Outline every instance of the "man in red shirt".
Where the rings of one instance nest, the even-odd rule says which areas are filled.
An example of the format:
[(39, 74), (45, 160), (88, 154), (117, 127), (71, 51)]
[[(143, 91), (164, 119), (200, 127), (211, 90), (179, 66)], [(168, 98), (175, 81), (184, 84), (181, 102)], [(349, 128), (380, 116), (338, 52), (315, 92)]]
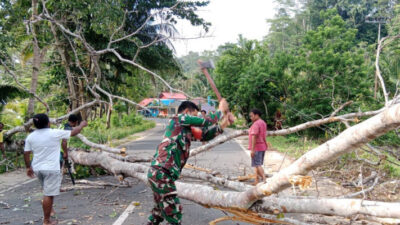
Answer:
[(255, 173), (256, 175), (254, 185), (257, 185), (259, 181), (259, 177), (262, 177), (262, 182), (265, 182), (266, 178), (265, 176), (263, 167), (265, 152), (268, 148), (266, 141), (266, 137), (267, 129), (266, 123), (260, 118), (261, 114), (261, 111), (257, 109), (253, 109), (250, 113), (250, 118), (253, 123), (249, 130), (249, 145), (248, 149), (251, 150), (252, 165), (255, 169)]

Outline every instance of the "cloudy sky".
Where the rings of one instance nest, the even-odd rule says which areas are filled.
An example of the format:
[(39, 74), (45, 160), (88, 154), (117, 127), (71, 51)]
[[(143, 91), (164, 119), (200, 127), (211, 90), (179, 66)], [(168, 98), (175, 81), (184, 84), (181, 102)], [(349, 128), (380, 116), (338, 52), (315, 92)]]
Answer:
[[(176, 26), (182, 38), (173, 41), (176, 51), (176, 55), (179, 56), (185, 55), (190, 51), (200, 52), (204, 50), (215, 50), (218, 46), (227, 42), (236, 42), (239, 34), (243, 34), (244, 37), (250, 39), (260, 39), (267, 34), (268, 30), (266, 19), (273, 18), (274, 14), (275, 14), (273, 0), (211, 0), (209, 6), (202, 8), (200, 8), (198, 14), (207, 21), (212, 23), (210, 31), (205, 35), (201, 28), (195, 28), (185, 21), (180, 21)], [(197, 37), (206, 35), (207, 37), (198, 39), (190, 39)]]

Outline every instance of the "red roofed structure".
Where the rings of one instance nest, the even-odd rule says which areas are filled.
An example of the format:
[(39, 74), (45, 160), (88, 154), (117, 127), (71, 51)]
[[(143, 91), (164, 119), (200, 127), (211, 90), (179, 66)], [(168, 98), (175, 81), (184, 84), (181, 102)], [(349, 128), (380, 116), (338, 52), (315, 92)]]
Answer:
[(154, 99), (155, 98), (145, 98), (147, 99), (143, 99), (140, 103), (139, 101), (139, 105), (143, 106), (144, 107), (151, 103)]
[(184, 94), (180, 93), (174, 93), (166, 92), (162, 92), (159, 97), (161, 99), (171, 99), (182, 100), (186, 100), (187, 98)]

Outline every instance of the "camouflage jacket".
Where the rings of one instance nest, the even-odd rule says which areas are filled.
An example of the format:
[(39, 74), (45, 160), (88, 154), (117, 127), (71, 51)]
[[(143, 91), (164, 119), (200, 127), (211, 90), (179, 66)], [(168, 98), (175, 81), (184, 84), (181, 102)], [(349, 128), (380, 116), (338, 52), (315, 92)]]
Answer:
[(185, 114), (180, 114), (172, 118), (166, 128), (163, 141), (158, 146), (155, 154), (151, 163), (151, 166), (155, 168), (161, 169), (167, 173), (173, 178), (175, 179), (179, 178), (180, 173), (185, 164), (188, 159), (190, 146), (193, 139), (191, 128), (191, 126), (201, 127), (202, 131), (202, 137), (200, 141), (207, 141), (212, 139), (223, 132), (217, 122), (222, 118), (222, 114), (219, 110), (214, 114), (212, 114), (205, 118), (196, 117)]

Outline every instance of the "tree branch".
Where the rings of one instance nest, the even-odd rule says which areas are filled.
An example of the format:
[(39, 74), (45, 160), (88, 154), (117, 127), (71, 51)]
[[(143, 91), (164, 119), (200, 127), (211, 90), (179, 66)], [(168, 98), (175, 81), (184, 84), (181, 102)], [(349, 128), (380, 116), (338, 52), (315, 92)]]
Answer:
[[(364, 117), (368, 116), (372, 116), (377, 114), (383, 111), (384, 109), (379, 110), (366, 112), (352, 113), (347, 114), (339, 116), (330, 117), (317, 120), (311, 121), (292, 127), (275, 131), (268, 131), (266, 136), (282, 136), (294, 133), (299, 131), (329, 123), (341, 121), (345, 121), (350, 118)], [(193, 156), (205, 151), (207, 151), (216, 146), (239, 136), (248, 135), (248, 130), (237, 130), (229, 133), (228, 134), (224, 134), (214, 139), (205, 145), (192, 149), (190, 153), (192, 157)]]
[(398, 36), (389, 36), (385, 37), (380, 40), (379, 39), (376, 55), (375, 65), (376, 69), (376, 76), (379, 78), (384, 96), (385, 100), (385, 104), (386, 108), (390, 103), (389, 102), (389, 95), (386, 89), (383, 77), (382, 77), (379, 65), (380, 54), (382, 50), (386, 44), (384, 42), (388, 40), (392, 41), (395, 39), (400, 38), (400, 35), (396, 35)]
[[(60, 29), (62, 31), (67, 34), (80, 40), (88, 51), (90, 55), (99, 55), (104, 54), (110, 52), (114, 54), (121, 61), (132, 65), (152, 75), (163, 82), (171, 91), (182, 93), (191, 98), (191, 96), (180, 90), (171, 87), (161, 76), (139, 64), (131, 60), (126, 59), (121, 56), (115, 49), (109, 48), (101, 50), (97, 50), (97, 51), (84, 39), (80, 33), (78, 34), (75, 33), (66, 28), (60, 23), (51, 16), (48, 11), (45, 4), (45, 1), (42, 0), (43, 9), (43, 13), (42, 16), (47, 20), (57, 25)], [(123, 38), (129, 38), (132, 34), (136, 34), (135, 32), (139, 32), (141, 28), (138, 29), (138, 30), (126, 36)], [(121, 41), (121, 38), (113, 41), (111, 42), (114, 43), (118, 41)], [(175, 7), (180, 3), (177, 3), (177, 4), (172, 7)], [(147, 20), (152, 17), (150, 15), (147, 19)], [(151, 45), (146, 45), (147, 48)], [(152, 42), (153, 44), (157, 42), (156, 40), (156, 42)], [(142, 26), (146, 25), (144, 23)]]
[(238, 199), (236, 204), (242, 207), (249, 206), (256, 200), (280, 191), (285, 188), (290, 186), (289, 178), (294, 175), (305, 175), (312, 169), (329, 162), (341, 155), (374, 139), (394, 129), (400, 125), (400, 103), (391, 107), (371, 118), (346, 130), (336, 137), (330, 140), (324, 144), (306, 153), (288, 167), (279, 172), (279, 173), (268, 179), (267, 183), (258, 186), (242, 195), (240, 200)]
[(365, 193), (367, 193), (373, 190), (377, 184), (379, 180), (379, 176), (376, 176), (376, 177), (373, 184), (368, 188), (364, 190), (354, 193), (344, 195), (339, 197), (340, 198), (352, 198), (357, 196), (361, 194), (365, 195)]
[(334, 117), (336, 114), (342, 110), (343, 110), (343, 108), (353, 103), (353, 101), (349, 101), (345, 103), (335, 110), (330, 116), (330, 117)]
[[(50, 123), (54, 124), (58, 124), (69, 117), (69, 115), (74, 114), (82, 110), (93, 106), (94, 105), (98, 104), (100, 102), (99, 100), (95, 100), (93, 101), (88, 103), (77, 108), (73, 110), (67, 114), (57, 118), (50, 118)], [(33, 124), (33, 122), (31, 118), (30, 120), (25, 123), (21, 126), (14, 127), (14, 128), (7, 131), (4, 135), (5, 138), (8, 138), (16, 133), (21, 132), (26, 132)]]
[(43, 100), (35, 93), (30, 91), (30, 90), (20, 83), (15, 73), (11, 70), (8, 67), (4, 61), (0, 59), (0, 63), (2, 64), (5, 69), (5, 71), (11, 75), (18, 86), (22, 88), (23, 90), (32, 95), (40, 102), (45, 106), (47, 114), (49, 114), (50, 109), (47, 103)]
[[(344, 216), (351, 216), (357, 214), (369, 215), (375, 217), (396, 218), (400, 218), (400, 213), (397, 209), (400, 205), (400, 203), (389, 203), (372, 201), (368, 201), (356, 199), (318, 199), (312, 198), (306, 199), (300, 198), (285, 198), (267, 197), (261, 202), (256, 204), (250, 208), (250, 211), (268, 213), (303, 213), (320, 214)], [(176, 182), (178, 192), (178, 196), (210, 207), (221, 207), (237, 209), (243, 209), (239, 201), (243, 196), (255, 191), (255, 187), (245, 192), (234, 192), (214, 190), (212, 187), (195, 184), (188, 184), (180, 182)], [(94, 152), (90, 153), (79, 151), (71, 151), (70, 156), (74, 162), (85, 165), (100, 166), (115, 174), (123, 174), (126, 176), (135, 177), (147, 183), (147, 179), (146, 172), (148, 167), (143, 165), (123, 162), (111, 158), (105, 153)]]
[(103, 151), (113, 153), (119, 154), (121, 153), (121, 149), (113, 148), (105, 145), (94, 143), (88, 140), (84, 135), (80, 134), (76, 135), (76, 137), (80, 139), (83, 143), (93, 148), (102, 150)]
[(126, 59), (121, 56), (115, 49), (109, 49), (105, 51), (107, 51), (112, 53), (121, 61), (132, 65), (152, 75), (160, 80), (172, 91), (182, 93), (187, 96), (191, 98), (192, 98), (191, 96), (186, 93), (182, 91), (171, 87), (169, 83), (164, 80), (161, 76), (152, 71), (137, 63), (131, 60)]
[(99, 86), (97, 85), (95, 85), (95, 88), (101, 92), (106, 95), (110, 98), (114, 98), (122, 100), (136, 106), (138, 106), (144, 109), (149, 110), (147, 107), (142, 106), (139, 104), (128, 99), (127, 98), (115, 95), (112, 94), (106, 91)]

